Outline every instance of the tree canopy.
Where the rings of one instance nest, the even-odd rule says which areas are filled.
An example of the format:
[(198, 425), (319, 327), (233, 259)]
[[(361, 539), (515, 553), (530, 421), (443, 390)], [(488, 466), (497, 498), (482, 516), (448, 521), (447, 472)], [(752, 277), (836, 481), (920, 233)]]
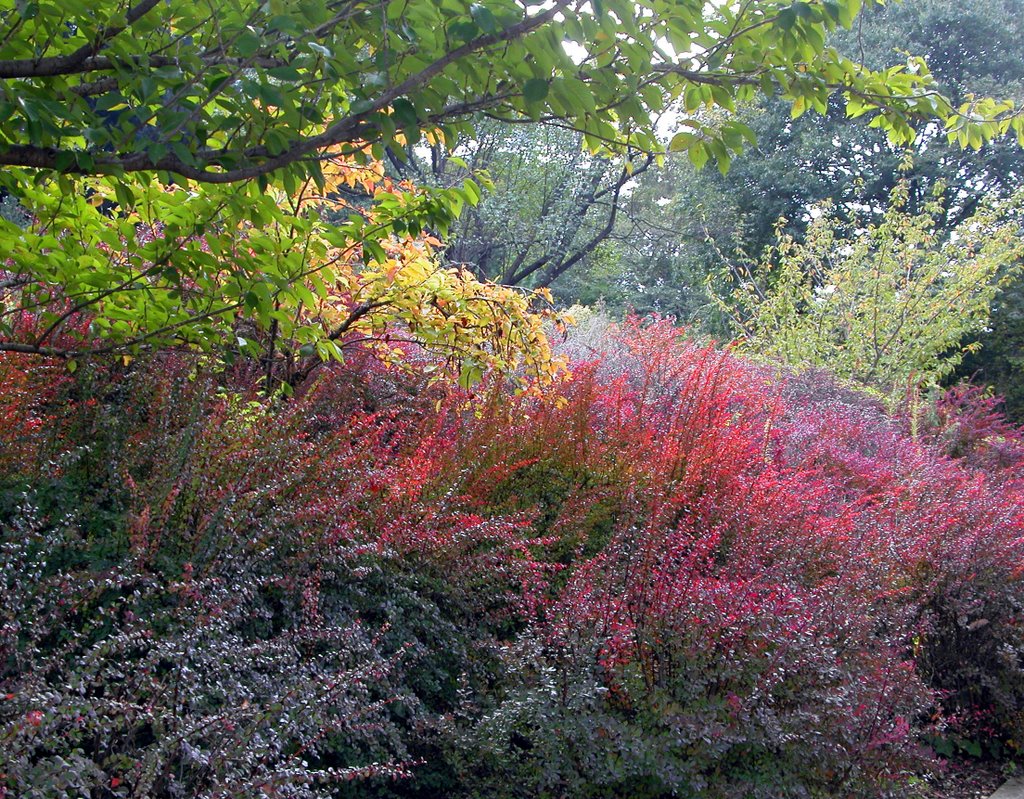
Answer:
[[(22, 206), (25, 221), (5, 220), (0, 347), (67, 357), (99, 350), (182, 344), (212, 349), (226, 341), (270, 356), (312, 349), (322, 357), (340, 356), (339, 340), (377, 304), (405, 308), (413, 339), (460, 349), (451, 329), (476, 329), (476, 321), (428, 310), (439, 296), (423, 289), (442, 272), (432, 264), (413, 293), (394, 292), (387, 302), (355, 292), (332, 266), (344, 260), (346, 275), (387, 273), (388, 254), (403, 238), (445, 232), (464, 205), (480, 197), (473, 181), (444, 189), (349, 185), (324, 174), (327, 160), (355, 171), (425, 140), (451, 149), (482, 114), (512, 122), (548, 121), (579, 131), (591, 151), (660, 153), (659, 123), (679, 129), (669, 144), (699, 166), (713, 159), (724, 170), (755, 134), (734, 116), (705, 116), (706, 109), (732, 109), (762, 93), (782, 97), (796, 113), (826, 109), (831, 95), (841, 91), (851, 114), (868, 116), (896, 142), (912, 141), (916, 121), (938, 118), (961, 144), (974, 144), (1024, 126), (1012, 103), (968, 98), (956, 110), (917, 58), (887, 69), (867, 70), (825, 44), (829, 32), (854, 22), (861, 0), (751, 0), (737, 5), (667, 0), (529, 3), (512, 0), (443, 0), (161, 1), (9, 0), (0, 9), (0, 183)], [(497, 308), (481, 325), (493, 332), (513, 327), (503, 306), (489, 297), (482, 306)], [(343, 206), (340, 226), (323, 224), (323, 205), (309, 202), (311, 194)], [(452, 289), (456, 295), (482, 296), (477, 283)], [(255, 327), (258, 335), (238, 335), (240, 318)], [(76, 313), (90, 325), (74, 337)], [(326, 307), (333, 309), (334, 322), (323, 324)]]
[[(389, 144), (402, 132), (408, 137), (438, 126), (447, 137), (465, 126), (468, 115), (479, 110), (507, 118), (557, 117), (585, 131), (594, 142), (630, 140), (648, 150), (654, 146), (650, 117), (681, 96), (688, 112), (710, 103), (728, 107), (760, 90), (788, 95), (797, 110), (823, 106), (833, 90), (845, 91), (855, 113), (869, 112), (898, 139), (909, 140), (913, 115), (951, 117), (953, 110), (917, 60), (881, 71), (867, 71), (824, 45), (826, 33), (840, 24), (851, 25), (861, 0), (802, 2), (757, 0), (736, 6), (686, 2), (606, 0), (595, 4), (566, 0), (540, 5), (509, 0), (425, 2), (421, 0), (338, 0), (198, 2), (52, 0), (9, 4), (4, 13), (0, 76), (6, 83), (1, 164), (76, 173), (123, 173), (162, 170), (202, 182), (223, 183), (254, 178), (300, 162), (307, 171), (317, 151), (336, 145)], [(741, 145), (735, 128), (697, 146), (678, 138), (697, 158), (723, 157)], [(979, 112), (1013, 111), (989, 102), (958, 121), (958, 134), (979, 142), (999, 129), (983, 125)]]

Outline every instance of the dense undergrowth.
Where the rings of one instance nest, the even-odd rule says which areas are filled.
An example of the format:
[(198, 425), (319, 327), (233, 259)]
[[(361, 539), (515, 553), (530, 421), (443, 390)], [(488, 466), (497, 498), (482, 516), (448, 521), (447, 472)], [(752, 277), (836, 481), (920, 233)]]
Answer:
[(243, 367), (217, 372), (183, 355), (82, 365), (77, 372), (8, 354), (0, 365), (0, 796), (185, 797), (288, 796), (637, 797), (878, 796), (905, 786), (957, 746), (1013, 757), (1024, 735), (1024, 442), (983, 397), (963, 389), (897, 416), (819, 375), (782, 376), (683, 338), (667, 324), (631, 321), (578, 351), (571, 376), (538, 394), (513, 396), (494, 380), (469, 394), (357, 359), (323, 373), (290, 400), (263, 400)]

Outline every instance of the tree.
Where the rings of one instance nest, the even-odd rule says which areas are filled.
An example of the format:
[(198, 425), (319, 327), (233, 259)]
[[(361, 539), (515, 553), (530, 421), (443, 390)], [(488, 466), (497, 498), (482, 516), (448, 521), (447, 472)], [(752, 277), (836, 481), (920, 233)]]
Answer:
[[(746, 154), (724, 178), (706, 177), (731, 198), (744, 219), (744, 248), (756, 254), (773, 241), (775, 224), (781, 215), (787, 218), (791, 232), (802, 232), (809, 206), (828, 200), (841, 212), (852, 204), (869, 207), (878, 218), (883, 214), (891, 191), (902, 177), (910, 181), (909, 210), (913, 211), (932, 201), (934, 188), (940, 181), (947, 186), (940, 225), (950, 230), (972, 214), (984, 197), (1005, 198), (1014, 192), (1024, 174), (1024, 151), (1007, 140), (991, 141), (978, 148), (956, 146), (937, 125), (923, 125), (912, 143), (892, 143), (882, 131), (851, 123), (841, 98), (832, 98), (825, 115), (805, 114), (794, 120), (787, 104), (771, 99), (740, 111), (757, 136), (758, 146)], [(853, 31), (836, 31), (829, 41), (841, 52), (879, 69), (908, 50), (924, 57), (940, 88), (957, 105), (995, 90), (1020, 102), (1024, 95), (1024, 5), (1018, 0), (916, 0), (866, 8)], [(913, 153), (913, 167), (907, 172), (899, 168), (908, 150)]]
[[(720, 248), (730, 257), (758, 253), (773, 243), (776, 220), (785, 216), (789, 234), (802, 236), (810, 219), (806, 211), (816, 203), (832, 202), (838, 214), (847, 216), (852, 208), (869, 209), (876, 222), (883, 216), (889, 195), (900, 177), (911, 182), (907, 210), (913, 213), (934, 200), (934, 188), (941, 182), (947, 186), (940, 215), (935, 220), (938, 232), (951, 230), (971, 216), (985, 199), (1007, 198), (1017, 189), (1024, 174), (1024, 151), (1007, 139), (990, 141), (977, 149), (947, 142), (939, 126), (923, 126), (911, 146), (892, 145), (882, 131), (853, 123), (839, 99), (831, 100), (827, 115), (804, 115), (794, 120), (786, 103), (771, 98), (741, 112), (742, 118), (756, 133), (759, 145), (743, 155), (725, 177), (706, 172), (693, 180), (720, 194), (720, 204), (732, 208), (738, 238), (719, 237)], [(1024, 4), (1019, 0), (916, 0), (866, 8), (852, 31), (837, 30), (829, 41), (840, 51), (878, 69), (908, 50), (924, 57), (940, 87), (955, 105), (997, 89), (1002, 96), (1024, 99)], [(993, 299), (989, 323), (964, 342), (975, 344), (947, 380), (972, 379), (988, 383), (1006, 398), (1006, 411), (1017, 420), (1024, 420), (1021, 368), (1024, 363), (1023, 283), (1019, 278), (1004, 286)], [(908, 150), (913, 154), (913, 167), (905, 173), (898, 169)]]
[(684, 153), (668, 153), (661, 166), (644, 172), (630, 185), (602, 259), (584, 269), (572, 272), (554, 291), (565, 296), (587, 299), (601, 297), (610, 309), (670, 315), (718, 336), (728, 331), (707, 288), (708, 274), (715, 272), (720, 261), (719, 250), (740, 234), (743, 224), (730, 195), (720, 192), (715, 174), (696, 169)]
[[(759, 252), (772, 243), (779, 216), (788, 218), (787, 230), (802, 236), (811, 205), (830, 199), (841, 213), (852, 203), (869, 204), (880, 217), (898, 177), (906, 146), (889, 143), (885, 132), (848, 119), (842, 98), (831, 98), (826, 115), (804, 114), (793, 120), (790, 105), (780, 98), (762, 98), (736, 113), (754, 131), (758, 144), (733, 161), (727, 175), (694, 168), (685, 152), (668, 158), (660, 166), (632, 176), (617, 198), (613, 228), (602, 227), (610, 214), (609, 195), (621, 173), (609, 169), (602, 179), (599, 201), (590, 205), (578, 167), (585, 162), (567, 134), (562, 143), (555, 130), (530, 131), (517, 124), (479, 135), (467, 145), (467, 161), (487, 166), (496, 185), (479, 208), (463, 217), (455, 231), (457, 244), (448, 251), (455, 260), (493, 268), (495, 261), (517, 263), (530, 248), (529, 264), (546, 255), (535, 242), (554, 245), (587, 210), (590, 216), (564, 260), (572, 265), (550, 284), (556, 297), (587, 303), (602, 299), (611, 307), (664, 312), (723, 333), (703, 284), (725, 258)], [(877, 69), (910, 51), (922, 53), (942, 86), (960, 104), (974, 93), (994, 92), (1018, 96), (1022, 62), (1019, 2), (954, 4), (948, 0), (920, 0), (866, 9), (853, 31), (837, 30), (829, 40), (843, 53), (864, 58)], [(909, 204), (913, 207), (928, 201), (938, 180), (948, 179), (941, 227), (949, 228), (970, 216), (983, 196), (1006, 197), (1011, 193), (1024, 166), (1024, 151), (1007, 140), (990, 142), (977, 151), (946, 143), (939, 126), (925, 126), (911, 147), (915, 155)], [(600, 232), (601, 242), (578, 260), (577, 252)], [(1008, 294), (997, 303), (994, 319), (998, 320)], [(701, 120), (713, 127), (713, 115), (703, 111)]]
[[(515, 122), (546, 120), (578, 130), (593, 152), (659, 152), (652, 115), (677, 103), (684, 128), (670, 143), (700, 165), (714, 158), (723, 169), (753, 136), (742, 123), (703, 124), (699, 108), (732, 108), (761, 92), (780, 95), (796, 109), (823, 109), (837, 90), (895, 141), (912, 140), (914, 120), (938, 118), (971, 144), (1024, 126), (1012, 104), (985, 100), (954, 110), (920, 62), (881, 71), (865, 70), (824, 44), (829, 31), (852, 24), (861, 0), (748, 0), (738, 5), (656, 0), (561, 0), (541, 5), (505, 0), (336, 0), (195, 2), (191, 0), (34, 0), (0, 6), (0, 165), (6, 166), (0, 184), (21, 203), (32, 221), (25, 227), (5, 222), (2, 253), (6, 266), (0, 348), (58, 356), (179, 344), (209, 348), (235, 344), (241, 317), (260, 334), (240, 337), (267, 358), (311, 347), (322, 355), (339, 355), (336, 336), (369, 313), (329, 268), (341, 256), (351, 274), (382, 269), (395, 238), (446, 231), (461, 208), (479, 197), (472, 182), (448, 190), (375, 190), (335, 228), (323, 227), (304, 198), (312, 187), (325, 194), (324, 159), (339, 159), (357, 169), (424, 140), (453, 147), (480, 113)], [(320, 314), (319, 302), (341, 309), (335, 325), (310, 324), (305, 313)], [(437, 340), (436, 330), (424, 324), (411, 335), (419, 341)], [(77, 312), (90, 323), (76, 338), (69, 323)], [(421, 292), (406, 304), (411, 311), (433, 301)]]
[(458, 146), (459, 158), (446, 157), (434, 147), (428, 160), (411, 157), (409, 173), (419, 179), (450, 186), (483, 169), (491, 181), (478, 205), (466, 209), (452, 230), (444, 258), (472, 270), (479, 278), (527, 287), (549, 287), (556, 299), (567, 305), (603, 303), (611, 311), (670, 312), (686, 318), (707, 311), (711, 304), (703, 291), (703, 275), (711, 254), (705, 243), (710, 225), (715, 236), (728, 236), (733, 215), (711, 214), (691, 201), (691, 191), (707, 185), (707, 180), (693, 174), (693, 168), (684, 153), (668, 154), (657, 167), (653, 155), (634, 152), (622, 155), (592, 154), (582, 147), (582, 134), (549, 125), (521, 125), (487, 120), (477, 127), (475, 135)]
[(480, 203), (465, 210), (453, 229), (446, 257), (451, 263), (464, 264), (481, 278), (524, 287), (551, 287), (563, 274), (586, 265), (614, 232), (619, 214), (625, 209), (626, 187), (655, 162), (653, 154), (628, 153), (623, 156), (588, 152), (582, 145), (582, 134), (548, 125), (524, 125), (487, 121), (477, 126), (474, 136), (458, 146), (459, 158), (452, 159), (432, 150), (429, 164), (417, 170), (434, 182), (449, 186), (485, 170), (490, 184)]
[[(986, 326), (991, 304), (1002, 284), (1019, 269), (1024, 250), (1015, 221), (1006, 219), (1012, 206), (984, 206), (947, 236), (939, 224), (944, 206), (939, 196), (917, 213), (908, 211), (910, 184), (906, 180), (897, 184), (882, 220), (843, 232), (844, 223), (831, 207), (819, 207), (802, 243), (783, 231), (754, 274), (748, 274), (735, 294), (733, 310), (743, 333), (740, 346), (761, 356), (797, 367), (826, 367), (840, 377), (891, 396), (918, 386), (932, 387), (957, 367), (963, 355), (962, 340)], [(1018, 194), (1012, 205), (1018, 206), (1023, 198)]]

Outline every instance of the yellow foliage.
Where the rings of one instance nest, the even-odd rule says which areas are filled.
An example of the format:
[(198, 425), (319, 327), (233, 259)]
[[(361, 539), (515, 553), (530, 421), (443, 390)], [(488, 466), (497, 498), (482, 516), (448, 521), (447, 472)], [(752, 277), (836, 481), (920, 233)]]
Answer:
[(1024, 195), (998, 206), (984, 206), (948, 236), (941, 236), (935, 223), (942, 209), (938, 197), (916, 215), (906, 211), (908, 185), (901, 181), (892, 193), (888, 209), (878, 224), (854, 224), (846, 235), (833, 208), (824, 208), (810, 226), (803, 243), (780, 233), (776, 245), (767, 252), (759, 269), (737, 288), (730, 310), (742, 331), (739, 349), (798, 367), (826, 367), (838, 376), (888, 395), (899, 397), (909, 388), (934, 385), (952, 371), (972, 345), (961, 342), (987, 325), (990, 308), (1002, 285), (1019, 272), (1024, 247), (1012, 218)]
[[(321, 220), (312, 234), (320, 241), (308, 251), (319, 254), (308, 263), (311, 272), (330, 275), (316, 306), (299, 311), (305, 324), (319, 329), (319, 336), (335, 342), (340, 350), (357, 346), (370, 348), (386, 362), (395, 363), (407, 359), (407, 345), (417, 345), (442, 356), (464, 385), (470, 385), (489, 370), (497, 370), (516, 379), (522, 386), (549, 381), (565, 368), (564, 359), (555, 358), (546, 330), (550, 322), (560, 328), (572, 320), (554, 311), (552, 294), (546, 289), (527, 291), (478, 280), (469, 270), (442, 266), (437, 252), (442, 243), (434, 234), (386, 235), (375, 239), (376, 254), (360, 239), (341, 247), (329, 243), (329, 226)], [(423, 194), (411, 184), (387, 178), (381, 162), (358, 163), (337, 154), (323, 161), (323, 187), (315, 192), (310, 180), (288, 200), (321, 219), (327, 214), (361, 216), (363, 230), (386, 226), (405, 205), (412, 207)], [(393, 199), (390, 220), (380, 220), (378, 211), (382, 197)], [(358, 203), (351, 195), (362, 191), (370, 202)]]

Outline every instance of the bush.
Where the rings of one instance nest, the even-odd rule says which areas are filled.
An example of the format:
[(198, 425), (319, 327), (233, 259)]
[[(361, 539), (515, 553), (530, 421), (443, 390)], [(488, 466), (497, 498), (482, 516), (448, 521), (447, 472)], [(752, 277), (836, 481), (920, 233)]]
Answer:
[(0, 555), (0, 585), (6, 598), (0, 632), (0, 691), (6, 696), (0, 711), (2, 793), (20, 797), (145, 795), (153, 797), (267, 795), (322, 796), (334, 783), (373, 776), (404, 776), (409, 760), (388, 706), (405, 700), (394, 689), (401, 652), (386, 653), (373, 633), (355, 620), (322, 613), (317, 605), (319, 587), (309, 577), (300, 592), (289, 588), (299, 576), (282, 574), (271, 551), (243, 547), (195, 566), (187, 561), (177, 576), (146, 569), (136, 555), (104, 571), (59, 566), (83, 550), (79, 529), (71, 518), (43, 523), (28, 504), (14, 520)]
[(3, 621), (2, 782), (8, 794), (77, 792), (215, 796), (236, 793), (325, 796), (339, 779), (363, 778), (346, 793), (374, 796), (529, 796), (874, 796), (899, 790), (908, 777), (936, 765), (927, 742), (992, 740), (1010, 754), (1024, 733), (1022, 494), (1013, 466), (989, 457), (985, 448), (1018, 436), (979, 413), (959, 415), (960, 444), (919, 415), (916, 438), (878, 403), (818, 378), (782, 376), (681, 336), (670, 323), (632, 320), (596, 335), (570, 378), (518, 396), (493, 377), (469, 391), (445, 389), (367, 361), (329, 369), (289, 402), (259, 397), (242, 367), (216, 373), (181, 358), (79, 369), (72, 380), (6, 359), (9, 419), (0, 436), (18, 444), (4, 479), (3, 578), (11, 602)]

